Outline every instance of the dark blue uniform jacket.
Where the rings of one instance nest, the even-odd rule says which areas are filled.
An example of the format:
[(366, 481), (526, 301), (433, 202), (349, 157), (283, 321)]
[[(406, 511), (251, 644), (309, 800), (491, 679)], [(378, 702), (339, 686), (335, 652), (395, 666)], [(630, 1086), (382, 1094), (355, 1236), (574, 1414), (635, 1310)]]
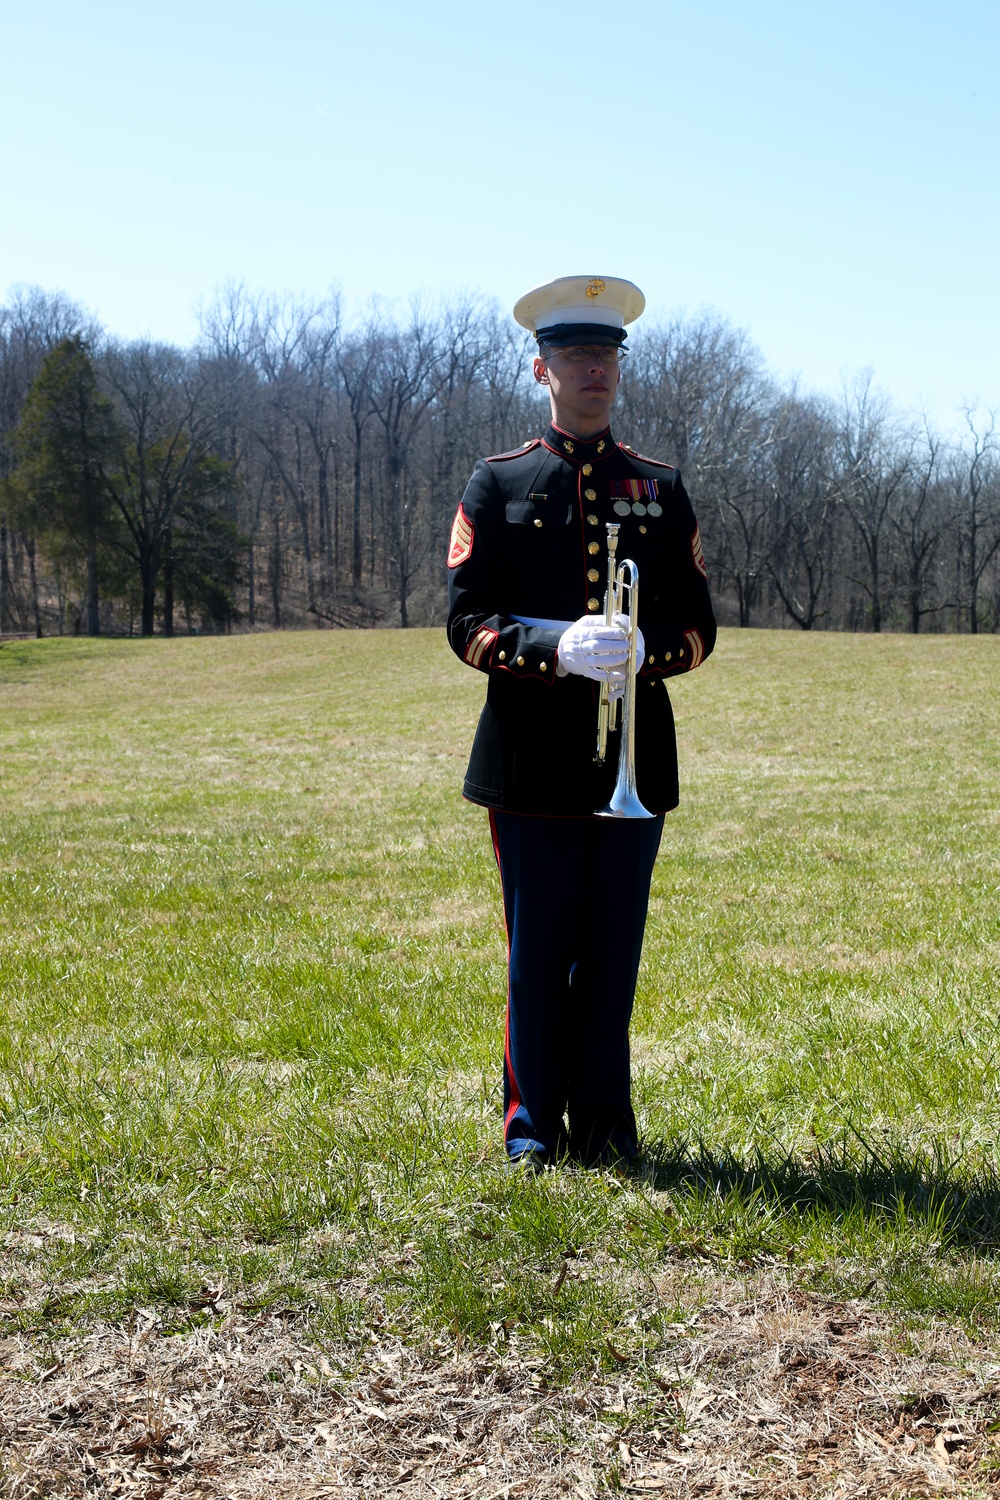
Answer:
[(609, 799), (616, 776), (619, 734), (611, 734), (604, 768), (594, 765), (599, 685), (577, 675), (556, 676), (557, 646), (563, 627), (519, 623), (513, 616), (565, 622), (603, 611), (607, 577), (607, 521), (620, 522), (617, 560), (632, 558), (639, 572), (639, 625), (647, 648), (636, 691), (636, 773), (639, 798), (652, 813), (670, 811), (678, 802), (676, 741), (666, 679), (697, 667), (714, 648), (716, 632), (697, 523), (677, 469), (639, 456), (606, 433), (584, 441), (551, 425), (544, 437), (517, 451), (478, 461), (455, 518), (449, 553), (449, 642), (459, 658), (488, 675), (487, 699), (479, 721), (464, 787), (467, 799), (488, 807), (526, 813), (569, 816), (591, 814)]

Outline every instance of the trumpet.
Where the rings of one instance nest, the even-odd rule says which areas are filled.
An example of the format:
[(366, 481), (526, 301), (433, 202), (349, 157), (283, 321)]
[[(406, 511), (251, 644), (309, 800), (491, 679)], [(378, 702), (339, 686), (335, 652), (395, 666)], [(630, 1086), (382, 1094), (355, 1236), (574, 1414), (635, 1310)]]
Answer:
[(594, 763), (603, 766), (606, 760), (608, 733), (617, 728), (619, 705), (621, 709), (622, 728), (615, 788), (608, 803), (596, 811), (596, 816), (639, 819), (654, 817), (640, 801), (636, 789), (635, 766), (635, 704), (638, 609), (638, 568), (630, 558), (616, 563), (619, 523), (607, 523), (608, 575), (604, 614), (605, 623), (613, 626), (615, 614), (624, 614), (625, 595), (628, 594), (628, 649), (623, 697), (612, 700), (609, 680), (602, 683), (599, 696), (597, 740)]

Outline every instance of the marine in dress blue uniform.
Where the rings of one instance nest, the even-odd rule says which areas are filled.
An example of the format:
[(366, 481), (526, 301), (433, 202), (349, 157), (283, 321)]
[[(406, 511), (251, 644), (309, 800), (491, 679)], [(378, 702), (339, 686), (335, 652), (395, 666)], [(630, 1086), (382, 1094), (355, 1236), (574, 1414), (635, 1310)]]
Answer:
[[(607, 424), (627, 322), (642, 312), (643, 296), (631, 283), (611, 278), (570, 276), (527, 294), (514, 311), (540, 342), (534, 377), (551, 388), (553, 420), (544, 433), (515, 451), (478, 461), (455, 517), (449, 551), (449, 642), (463, 662), (488, 676), (487, 692), (464, 784), (465, 798), (487, 808), (501, 879), (509, 952), (509, 986), (504, 1064), (504, 1139), (508, 1157), (541, 1166), (567, 1153), (589, 1163), (635, 1155), (638, 1135), (631, 1104), (628, 1034), (652, 873), (665, 815), (678, 801), (677, 755), (668, 681), (699, 666), (714, 647), (716, 632), (698, 526), (679, 473), (617, 441)], [(635, 763), (638, 795), (652, 819), (598, 819), (615, 786), (619, 733), (611, 733), (604, 765), (594, 759), (600, 672), (587, 667), (588, 635), (614, 634), (603, 623), (608, 521), (620, 525), (617, 557), (634, 559), (640, 577), (640, 620), (645, 653), (635, 685)]]

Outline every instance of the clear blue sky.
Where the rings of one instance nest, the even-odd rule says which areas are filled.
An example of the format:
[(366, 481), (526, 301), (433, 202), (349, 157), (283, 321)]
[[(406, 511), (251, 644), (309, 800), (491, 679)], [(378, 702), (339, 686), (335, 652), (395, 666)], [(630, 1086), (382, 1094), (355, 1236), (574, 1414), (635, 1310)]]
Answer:
[(66, 291), (116, 332), (188, 343), (196, 334), (195, 303), (230, 277), (262, 290), (320, 294), (333, 283), (357, 306), (373, 295), (485, 293), (509, 307), (521, 292), (558, 274), (602, 272), (637, 280), (653, 313), (710, 306), (749, 331), (776, 372), (833, 392), (844, 373), (868, 366), (904, 405), (924, 401), (944, 421), (965, 396), (1000, 406), (1000, 6), (987, 0), (813, 0), (696, 0), (686, 3), (509, 0), (494, 7), (452, 3), (177, 0), (168, 5), (0, 0), (4, 79), (0, 87), (0, 295), (15, 281)]

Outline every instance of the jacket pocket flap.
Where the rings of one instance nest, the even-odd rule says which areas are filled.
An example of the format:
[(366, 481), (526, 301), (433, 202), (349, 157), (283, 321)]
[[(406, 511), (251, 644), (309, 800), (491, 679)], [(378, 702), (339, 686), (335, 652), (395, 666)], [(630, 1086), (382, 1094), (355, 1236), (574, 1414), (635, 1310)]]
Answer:
[(523, 498), (508, 500), (505, 505), (505, 516), (508, 524), (533, 526), (536, 522), (541, 522), (541, 527), (550, 526), (565, 526), (570, 523), (573, 508), (571, 502), (561, 502), (540, 494), (532, 494)]

